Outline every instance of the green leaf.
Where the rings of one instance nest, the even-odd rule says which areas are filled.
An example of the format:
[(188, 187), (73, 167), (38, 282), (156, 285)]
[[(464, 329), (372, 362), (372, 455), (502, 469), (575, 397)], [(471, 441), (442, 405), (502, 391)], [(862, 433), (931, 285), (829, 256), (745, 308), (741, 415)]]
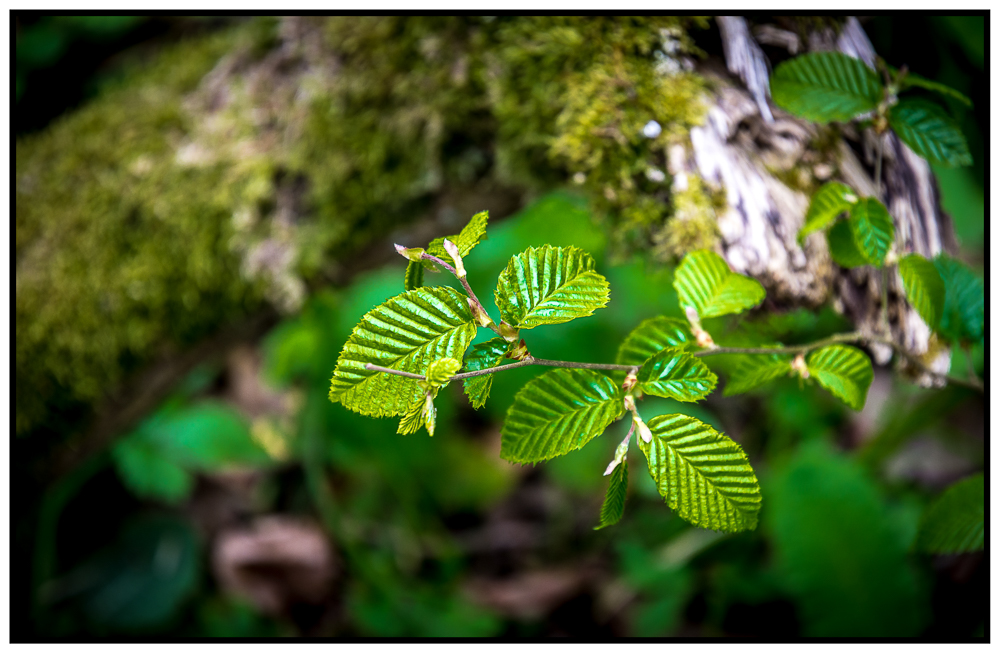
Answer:
[(404, 281), (404, 287), (406, 291), (414, 290), (421, 287), (423, 284), (423, 279), (424, 267), (420, 262), (409, 261), (406, 269)]
[(532, 380), (518, 392), (502, 426), (501, 457), (511, 462), (540, 462), (581, 448), (622, 414), (624, 410), (620, 388), (608, 377), (586, 369), (555, 369)]
[[(466, 357), (464, 371), (478, 371), (503, 364), (509, 343), (500, 336), (483, 343), (473, 346), (471, 353)], [(474, 409), (478, 409), (484, 406), (491, 390), (493, 374), (489, 374), (470, 378), (464, 380), (464, 389)]]
[(394, 297), (365, 315), (353, 331), (341, 353), (331, 382), (330, 399), (364, 415), (379, 417), (405, 414), (418, 395), (423, 392), (417, 380), (366, 369), (366, 363), (423, 375), (432, 361), (442, 358), (461, 358), (477, 331), (464, 295), (448, 286), (416, 289)]
[[(926, 78), (912, 72), (908, 72), (906, 76), (900, 83), (900, 90), (904, 90), (908, 88), (917, 87), (933, 91), (946, 96), (956, 99), (971, 108), (973, 104), (969, 98), (957, 90), (946, 85)], [(890, 71), (895, 73), (896, 71), (890, 67)]]
[(717, 382), (717, 377), (700, 359), (677, 348), (667, 348), (650, 357), (642, 366), (637, 374), (638, 387), (644, 394), (670, 398), (680, 401), (692, 402), (702, 399), (712, 392)]
[(459, 234), (435, 239), (430, 244), (427, 249), (428, 253), (447, 262), (451, 261), (450, 256), (444, 248), (443, 244), (445, 239), (449, 240), (457, 246), (461, 256), (465, 256), (480, 242), (486, 238), (486, 230), (488, 219), (488, 211), (482, 211), (473, 215), (468, 224), (463, 228)]
[(128, 490), (139, 498), (158, 500), (173, 505), (180, 503), (190, 495), (194, 482), (193, 476), (177, 462), (170, 460), (156, 444), (139, 437), (129, 437), (120, 441), (113, 447), (111, 452), (119, 478)]
[(890, 108), (888, 118), (890, 125), (899, 137), (916, 153), (929, 161), (952, 167), (970, 165), (972, 161), (965, 138), (958, 126), (940, 106), (922, 99), (907, 98)]
[(855, 243), (868, 262), (877, 267), (881, 267), (895, 237), (894, 225), (891, 217), (882, 203), (875, 198), (867, 197), (852, 206), (848, 222)]
[(800, 244), (805, 236), (812, 232), (826, 228), (832, 222), (842, 213), (850, 209), (852, 205), (858, 202), (858, 195), (848, 186), (839, 182), (829, 182), (818, 189), (811, 199), (805, 218), (805, 223), (797, 236)]
[(616, 466), (610, 476), (610, 481), (600, 513), (600, 524), (593, 530), (598, 530), (618, 523), (623, 515), (628, 485), (627, 459)]
[(974, 343), (982, 341), (984, 336), (984, 284), (968, 267), (956, 260), (942, 254), (936, 257), (933, 262), (944, 283), (945, 291), (945, 301), (939, 328), (939, 332), (954, 341)]
[(827, 239), (831, 257), (835, 263), (845, 268), (854, 268), (868, 265), (868, 260), (856, 244), (850, 225), (848, 221), (839, 221), (827, 232)]
[(437, 389), (444, 387), (450, 382), (452, 376), (455, 375), (462, 366), (461, 362), (453, 358), (444, 358), (433, 362), (428, 368), (426, 375), (426, 380), (429, 387)]
[(934, 264), (918, 254), (911, 254), (902, 258), (899, 262), (899, 270), (908, 300), (928, 326), (932, 329), (937, 329), (944, 308), (945, 296), (945, 288), (944, 283)]
[(693, 340), (687, 322), (678, 319), (658, 316), (643, 321), (629, 334), (619, 347), (616, 357), (616, 364), (641, 366), (649, 358), (664, 348), (671, 347), (684, 348), (693, 344)]
[(505, 270), (501, 273), (496, 291), (496, 302), (503, 319), (513, 326), (526, 329), (547, 324), (556, 324), (591, 315), (593, 311), (606, 305), (609, 298), (609, 287), (606, 278), (594, 271), (594, 260), (590, 255), (574, 247), (554, 247), (546, 245), (540, 248), (530, 248), (512, 258)]
[(985, 491), (983, 474), (976, 474), (951, 486), (927, 508), (922, 517), (914, 545), (916, 549), (927, 553), (944, 554), (965, 553), (984, 549), (984, 522), (985, 514), (984, 503)]
[(739, 356), (738, 363), (724, 389), (724, 396), (731, 396), (755, 389), (768, 382), (780, 377), (789, 375), (792, 370), (790, 365), (792, 358), (786, 355), (771, 354), (767, 355), (747, 354)]
[(840, 53), (830, 52), (820, 52), (802, 55), (779, 64), (774, 71), (770, 81), (772, 99), (775, 103), (791, 113), (819, 123), (834, 121), (846, 122), (859, 115), (875, 109), (882, 98), (883, 88), (875, 72), (860, 60)]
[(821, 348), (810, 353), (806, 359), (807, 368), (811, 376), (827, 389), (855, 410), (861, 411), (865, 404), (868, 390), (874, 375), (870, 359), (860, 350), (851, 346), (838, 344)]
[(765, 298), (764, 287), (754, 279), (732, 272), (722, 257), (708, 250), (700, 250), (689, 253), (685, 256), (675, 273), (674, 286), (678, 293), (681, 306), (690, 306), (696, 309), (699, 317), (703, 319), (739, 312), (757, 305)]
[(667, 504), (685, 520), (700, 527), (729, 532), (752, 530), (756, 527), (761, 498), (758, 482), (745, 454), (738, 444), (701, 421), (688, 416), (675, 414), (653, 417), (648, 424), (653, 436), (650, 443), (638, 438), (639, 447), (647, 457), (650, 473)]
[(416, 433), (420, 428), (425, 426), (424, 410), (426, 401), (426, 397), (421, 397), (411, 405), (401, 420), (396, 434), (406, 435)]

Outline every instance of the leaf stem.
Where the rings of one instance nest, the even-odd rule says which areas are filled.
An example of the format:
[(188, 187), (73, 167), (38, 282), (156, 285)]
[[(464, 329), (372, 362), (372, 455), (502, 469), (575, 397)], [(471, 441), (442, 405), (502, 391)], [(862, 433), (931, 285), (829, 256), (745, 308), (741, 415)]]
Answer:
[[(462, 284), (467, 294), (473, 302), (475, 302), (485, 315), (488, 315), (487, 311), (474, 292), (469, 284), (466, 276), (459, 277), (456, 268), (439, 258), (426, 252), (422, 252), (421, 258), (431, 261), (441, 266), (457, 278)], [(498, 327), (491, 321), (487, 328), (500, 335)]]

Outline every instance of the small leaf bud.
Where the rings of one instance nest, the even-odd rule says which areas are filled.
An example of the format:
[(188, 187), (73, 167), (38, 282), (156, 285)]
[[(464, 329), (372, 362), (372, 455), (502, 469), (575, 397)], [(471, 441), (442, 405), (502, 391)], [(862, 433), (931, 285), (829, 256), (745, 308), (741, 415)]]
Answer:
[(508, 342), (516, 342), (519, 334), (519, 329), (503, 321), (498, 326), (499, 334)]
[(493, 322), (481, 305), (470, 297), (467, 301), (474, 318), (480, 326), (489, 327)]
[(798, 353), (791, 363), (792, 370), (798, 374), (803, 379), (808, 379), (810, 375), (807, 365), (806, 365), (804, 353)]
[(411, 261), (417, 262), (421, 261), (422, 255), (425, 250), (422, 248), (407, 248), (398, 244), (394, 244), (397, 253)]
[(458, 248), (452, 241), (445, 239), (443, 243), (445, 249), (454, 261), (456, 270), (456, 277), (460, 279), (467, 276), (462, 257)]
[(637, 383), (637, 368), (633, 368), (630, 370), (623, 383), (622, 388), (625, 393), (629, 393), (635, 387)]
[(530, 354), (526, 346), (524, 339), (521, 339), (517, 346), (516, 346), (506, 355), (510, 358), (517, 360), (523, 360), (530, 357)]
[(633, 419), (640, 437), (647, 443), (651, 443), (652, 435), (649, 428), (637, 413), (633, 413)]

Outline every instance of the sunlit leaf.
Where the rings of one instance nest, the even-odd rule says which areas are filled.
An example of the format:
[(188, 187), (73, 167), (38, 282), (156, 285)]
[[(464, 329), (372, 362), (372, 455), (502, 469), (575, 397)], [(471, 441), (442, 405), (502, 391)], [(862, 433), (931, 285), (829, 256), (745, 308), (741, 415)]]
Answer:
[(405, 414), (418, 395), (422, 393), (418, 380), (365, 369), (368, 364), (424, 375), (432, 361), (442, 358), (461, 359), (477, 330), (464, 295), (448, 286), (412, 290), (393, 298), (366, 314), (355, 328), (340, 355), (331, 384), (330, 399), (356, 412), (377, 417)]
[(688, 323), (682, 320), (661, 316), (657, 316), (643, 321), (627, 336), (618, 349), (615, 362), (619, 364), (640, 366), (649, 358), (661, 350), (670, 347), (684, 348), (694, 343)]
[(644, 394), (670, 398), (690, 402), (702, 399), (712, 392), (717, 382), (717, 377), (700, 359), (677, 348), (667, 348), (650, 357), (642, 366), (637, 374), (638, 388)]
[(514, 326), (525, 329), (547, 324), (558, 324), (577, 318), (591, 315), (593, 311), (606, 305), (609, 299), (609, 287), (606, 278), (594, 271), (594, 260), (590, 255), (574, 247), (554, 247), (547, 245), (540, 248), (530, 248), (512, 258), (505, 270), (501, 273), (496, 291), (496, 302), (504, 320)]
[(843, 183), (837, 182), (829, 182), (818, 189), (811, 199), (805, 218), (805, 223), (797, 236), (800, 242), (809, 234), (818, 230), (824, 229), (842, 213), (850, 209), (859, 199), (857, 193)]
[[(497, 337), (483, 343), (473, 346), (470, 354), (466, 357), (464, 371), (468, 372), (480, 370), (498, 366), (505, 362), (505, 355), (509, 345), (503, 338)], [(464, 379), (464, 389), (473, 407), (478, 409), (485, 405), (491, 389), (493, 378), (493, 373)]]
[(582, 447), (621, 415), (624, 410), (620, 389), (611, 379), (594, 371), (581, 369), (554, 369), (532, 380), (518, 392), (502, 427), (501, 457), (511, 462), (540, 462)]
[(835, 52), (818, 52), (799, 56), (781, 63), (775, 69), (770, 80), (772, 100), (779, 106), (793, 114), (820, 123), (832, 121), (846, 122), (859, 115), (875, 109), (882, 98), (882, 85), (874, 71), (859, 59)]
[(932, 262), (917, 254), (910, 254), (899, 260), (899, 271), (902, 278), (905, 291), (908, 300), (924, 321), (932, 329), (937, 329), (944, 308), (945, 298), (945, 287), (941, 276)]
[(404, 285), (405, 290), (410, 291), (421, 287), (423, 283), (424, 266), (420, 262), (409, 261), (405, 272)]
[(609, 484), (600, 514), (600, 524), (594, 529), (597, 530), (617, 524), (621, 519), (623, 515), (628, 485), (628, 479), (627, 458), (614, 468), (610, 475)]
[(845, 268), (853, 268), (860, 267), (870, 264), (864, 254), (858, 247), (848, 221), (837, 221), (827, 233), (827, 239), (831, 257), (835, 263)]
[(896, 133), (914, 152), (932, 162), (948, 166), (957, 166), (972, 165), (972, 160), (965, 138), (958, 126), (941, 107), (931, 102), (917, 98), (907, 98), (890, 108), (888, 118), (890, 126)]
[(952, 340), (975, 343), (981, 341), (984, 336), (984, 284), (968, 267), (956, 260), (942, 254), (935, 257), (933, 262), (944, 283), (945, 291), (945, 301), (939, 328), (939, 332)]
[(434, 361), (429, 367), (426, 376), (428, 386), (432, 388), (440, 388), (446, 386), (449, 382), (452, 376), (463, 366), (459, 360), (452, 358), (445, 358)]
[(922, 517), (914, 546), (917, 550), (929, 553), (942, 554), (965, 553), (984, 549), (985, 491), (983, 474), (976, 474), (949, 487), (944, 493), (928, 506)]
[(686, 255), (676, 270), (674, 284), (679, 296), (681, 306), (690, 306), (696, 309), (700, 318), (706, 318), (741, 312), (758, 304), (765, 298), (764, 287), (754, 279), (732, 272), (722, 257), (708, 250), (699, 250)]
[(427, 249), (428, 253), (450, 263), (451, 259), (443, 244), (445, 239), (455, 243), (459, 250), (461, 256), (465, 256), (480, 242), (486, 238), (486, 230), (488, 219), (488, 211), (482, 211), (473, 215), (468, 224), (463, 228), (459, 234), (435, 239), (429, 245)]
[(875, 198), (869, 197), (863, 199), (852, 206), (848, 222), (857, 248), (871, 265), (881, 267), (895, 237), (895, 228), (891, 217), (883, 204)]
[(860, 349), (847, 345), (838, 344), (821, 348), (810, 353), (806, 359), (807, 368), (811, 376), (827, 389), (853, 409), (860, 411), (865, 405), (868, 390), (874, 375), (870, 359)]
[(738, 363), (724, 388), (724, 396), (731, 396), (756, 389), (774, 379), (789, 375), (791, 371), (791, 357), (786, 355), (770, 354), (765, 355), (753, 354), (739, 355)]
[(647, 457), (650, 472), (661, 495), (665, 497), (667, 504), (684, 519), (700, 527), (729, 532), (754, 530), (761, 501), (760, 489), (755, 475), (741, 447), (730, 439), (697, 419), (683, 415), (666, 415), (653, 417), (648, 424), (653, 436), (650, 443), (638, 438), (639, 447)]
[(398, 434), (406, 435), (415, 433), (421, 428), (425, 426), (424, 410), (425, 406), (425, 398), (421, 397), (414, 402), (403, 416), (397, 430)]

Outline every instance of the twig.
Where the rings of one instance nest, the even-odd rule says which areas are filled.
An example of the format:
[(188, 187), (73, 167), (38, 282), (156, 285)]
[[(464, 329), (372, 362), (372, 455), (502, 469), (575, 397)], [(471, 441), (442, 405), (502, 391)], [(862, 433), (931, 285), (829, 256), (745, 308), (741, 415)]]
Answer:
[[(466, 277), (458, 277), (457, 270), (452, 266), (441, 259), (426, 252), (422, 252), (421, 258), (428, 260), (440, 265), (457, 278), (462, 284), (469, 298), (476, 303), (485, 315), (488, 315), (485, 308), (476, 295), (468, 282)], [(499, 327), (492, 323), (485, 326), (500, 336)]]

